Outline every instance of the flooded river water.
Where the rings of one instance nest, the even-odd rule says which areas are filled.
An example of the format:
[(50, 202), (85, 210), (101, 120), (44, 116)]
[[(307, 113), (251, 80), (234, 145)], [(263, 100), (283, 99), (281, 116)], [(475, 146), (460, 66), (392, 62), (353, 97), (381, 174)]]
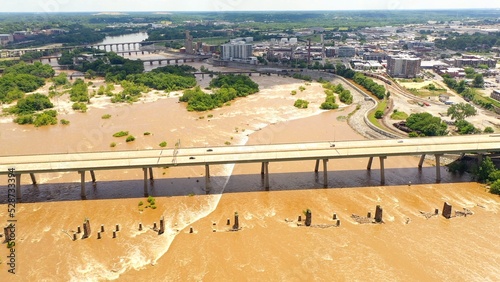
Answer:
[[(486, 192), (481, 185), (469, 182), (470, 177), (453, 175), (441, 168), (442, 184), (435, 184), (435, 168), (432, 162), (426, 162), (422, 170), (417, 169), (418, 157), (395, 157), (386, 159), (386, 186), (379, 186), (380, 176), (376, 163), (371, 171), (366, 170), (367, 159), (333, 160), (329, 161), (328, 188), (323, 188), (323, 178), (314, 173), (314, 162), (270, 163), (270, 191), (263, 188), (259, 164), (212, 166), (212, 187), (209, 195), (204, 191), (204, 167), (158, 168), (154, 170), (155, 179), (149, 193), (156, 198), (156, 209), (146, 208), (147, 202), (142, 193), (142, 170), (130, 170), (97, 172), (97, 185), (87, 184), (88, 200), (81, 200), (78, 173), (37, 174), (39, 185), (29, 185), (29, 176), (23, 175), (23, 202), (17, 205), (16, 275), (7, 274), (6, 256), (9, 249), (0, 247), (0, 281), (94, 281), (101, 280), (140, 281), (153, 279), (163, 281), (233, 281), (238, 280), (321, 281), (366, 280), (415, 281), (443, 280), (464, 281), (498, 281), (500, 277), (499, 215), (500, 198)], [(352, 105), (329, 113), (318, 110), (325, 94), (319, 84), (306, 85), (301, 81), (282, 77), (254, 76), (261, 89), (260, 93), (233, 102), (230, 106), (204, 113), (187, 112), (174, 93), (169, 96), (152, 93), (148, 101), (129, 105), (111, 105), (96, 100), (87, 113), (60, 112), (59, 118), (69, 119), (71, 124), (37, 128), (17, 125), (5, 120), (0, 124), (0, 155), (79, 152), (115, 150), (159, 149), (159, 142), (166, 141), (171, 149), (178, 140), (182, 147), (200, 146), (209, 148), (226, 145), (321, 141), (358, 140), (363, 138), (347, 125), (344, 118), (356, 108)], [(446, 200), (456, 211), (472, 211), (472, 215), (446, 218), (431, 215), (437, 207), (441, 211)], [(7, 223), (6, 176), (0, 178), (0, 218)], [(92, 231), (90, 238), (73, 241), (72, 236), (87, 217), (91, 221)], [(359, 223), (359, 218), (374, 214), (377, 204), (383, 208), (383, 224)], [(306, 209), (312, 210), (312, 227), (299, 226), (298, 217)], [(137, 140), (128, 143), (111, 135), (120, 130), (129, 131)], [(165, 219), (166, 232), (159, 236), (153, 229), (153, 223), (159, 223), (161, 216)], [(299, 98), (310, 101), (309, 109), (297, 110), (292, 104)], [(240, 231), (230, 231), (236, 211), (239, 217)], [(307, 89), (293, 97), (290, 92), (302, 85)], [(116, 239), (111, 237), (117, 223), (121, 227)], [(101, 225), (105, 228), (101, 240), (96, 237)], [(334, 226), (333, 213), (341, 220), (340, 226)], [(208, 85), (208, 77), (200, 80), (200, 84)], [(111, 119), (101, 119), (103, 114), (111, 114)], [(143, 231), (138, 230), (139, 223), (144, 225)], [(118, 144), (110, 149), (111, 141)]]

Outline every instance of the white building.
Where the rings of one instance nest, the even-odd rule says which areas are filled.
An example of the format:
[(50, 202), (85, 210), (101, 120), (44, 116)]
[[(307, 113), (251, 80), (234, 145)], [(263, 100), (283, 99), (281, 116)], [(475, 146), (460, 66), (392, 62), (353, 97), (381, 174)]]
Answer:
[(242, 59), (246, 59), (250, 58), (253, 54), (253, 48), (252, 44), (249, 44), (242, 41), (232, 44), (223, 44), (222, 47), (222, 59), (225, 60)]

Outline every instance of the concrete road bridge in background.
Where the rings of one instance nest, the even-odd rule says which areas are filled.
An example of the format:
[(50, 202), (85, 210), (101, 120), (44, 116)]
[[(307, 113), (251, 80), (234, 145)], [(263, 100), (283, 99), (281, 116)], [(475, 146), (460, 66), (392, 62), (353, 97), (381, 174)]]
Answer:
[(38, 155), (6, 156), (0, 157), (0, 174), (9, 174), (16, 179), (16, 197), (21, 200), (21, 174), (29, 174), (34, 185), (36, 183), (35, 174), (40, 173), (68, 172), (75, 171), (81, 175), (81, 197), (86, 199), (85, 178), (86, 171), (90, 172), (92, 182), (96, 181), (95, 170), (142, 169), (144, 174), (144, 194), (148, 196), (148, 170), (150, 179), (153, 179), (152, 168), (157, 167), (205, 166), (205, 182), (207, 193), (210, 189), (210, 165), (234, 164), (243, 163), (261, 163), (261, 174), (263, 175), (265, 188), (269, 189), (269, 163), (274, 162), (316, 160), (315, 173), (319, 170), (320, 161), (322, 161), (324, 180), (324, 187), (328, 187), (328, 160), (333, 159), (358, 158), (369, 158), (367, 169), (371, 169), (373, 158), (379, 157), (380, 165), (381, 185), (385, 184), (384, 161), (387, 157), (412, 155), (421, 157), (417, 167), (422, 168), (425, 155), (434, 155), (436, 162), (436, 182), (440, 182), (440, 157), (445, 154), (458, 154), (473, 153), (481, 155), (500, 151), (500, 134), (445, 137), (437, 137), (402, 139), (322, 142), (242, 146), (232, 146), (205, 148), (182, 148), (155, 150), (121, 151), (77, 153)]

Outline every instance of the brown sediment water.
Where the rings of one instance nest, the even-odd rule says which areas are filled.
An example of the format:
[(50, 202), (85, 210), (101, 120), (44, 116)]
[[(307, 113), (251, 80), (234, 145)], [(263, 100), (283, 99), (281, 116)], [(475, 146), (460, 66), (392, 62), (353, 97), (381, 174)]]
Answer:
[[(18, 228), (16, 236), (17, 276), (8, 276), (6, 265), (1, 263), (0, 281), (66, 280), (209, 280), (419, 280), (496, 280), (500, 278), (498, 235), (500, 200), (478, 184), (467, 182), (468, 177), (450, 175), (442, 168), (443, 184), (434, 184), (435, 169), (430, 161), (420, 172), (417, 168), (417, 157), (400, 157), (386, 159), (386, 186), (379, 186), (379, 171), (375, 161), (372, 171), (366, 171), (367, 159), (329, 160), (328, 189), (323, 188), (322, 172), (314, 173), (314, 161), (270, 164), (270, 191), (264, 191), (259, 164), (212, 166), (212, 194), (204, 195), (204, 168), (157, 168), (150, 193), (156, 198), (156, 209), (146, 208), (147, 201), (142, 195), (141, 170), (97, 172), (98, 184), (87, 183), (88, 200), (79, 200), (79, 179), (76, 173), (38, 175), (40, 186), (29, 185), (29, 176), (23, 176), (23, 202), (17, 205)], [(354, 106), (337, 111), (320, 113), (317, 109), (324, 98), (321, 86), (314, 84), (294, 97), (288, 94), (304, 83), (290, 78), (254, 77), (263, 89), (259, 94), (233, 102), (231, 106), (204, 113), (188, 113), (175, 97), (159, 99), (155, 102), (91, 109), (87, 114), (68, 114), (71, 125), (36, 128), (0, 123), (2, 155), (109, 150), (109, 142), (118, 142), (116, 150), (155, 148), (164, 140), (170, 148), (180, 139), (182, 146), (224, 146), (225, 141), (234, 144), (263, 144), (289, 142), (355, 140), (363, 138), (351, 130), (343, 119), (353, 110)], [(445, 219), (441, 216), (427, 218), (420, 212), (433, 213), (435, 208), (441, 209), (445, 201), (453, 205), (454, 210), (470, 209), (474, 215)], [(353, 214), (364, 217), (370, 212), (374, 215), (377, 204), (383, 208), (384, 224), (359, 224), (352, 218)], [(90, 238), (72, 240), (73, 234), (87, 217), (91, 221), (92, 231)], [(128, 144), (111, 136), (114, 132), (128, 129), (138, 140)], [(312, 227), (297, 226), (297, 217), (306, 209), (312, 210)], [(312, 102), (304, 112), (294, 108), (293, 101), (303, 97)], [(164, 216), (166, 232), (159, 236), (152, 226)], [(231, 231), (235, 212), (239, 212), (240, 231)], [(0, 218), (6, 219), (7, 205), (1, 204)], [(342, 221), (340, 227), (334, 227), (333, 213)], [(97, 233), (102, 223), (106, 228), (98, 241)], [(1, 257), (4, 262), (8, 249), (0, 248)], [(112, 114), (111, 120), (101, 120), (102, 114)], [(6, 191), (2, 188), (1, 197), (6, 200)], [(112, 239), (116, 224), (121, 226)], [(152, 132), (150, 136), (141, 135), (144, 131)], [(8, 183), (2, 175), (0, 183)], [(228, 217), (232, 224), (225, 225)]]

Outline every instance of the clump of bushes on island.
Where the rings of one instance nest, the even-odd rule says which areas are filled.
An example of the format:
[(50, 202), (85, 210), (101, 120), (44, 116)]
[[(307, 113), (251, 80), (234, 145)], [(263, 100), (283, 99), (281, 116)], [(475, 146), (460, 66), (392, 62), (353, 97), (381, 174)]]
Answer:
[(113, 137), (123, 137), (128, 135), (129, 133), (129, 131), (118, 131), (120, 132), (115, 132), (117, 133), (113, 134)]
[(14, 120), (15, 123), (22, 124), (33, 124), (37, 127), (47, 125), (52, 125), (57, 124), (57, 112), (54, 110), (45, 110), (48, 109), (53, 108), (53, 104), (52, 104), (47, 96), (37, 93), (35, 93), (24, 98), (18, 99), (16, 105), (6, 109), (4, 111), (10, 114), (13, 114), (17, 116)]
[(221, 107), (226, 103), (233, 100), (238, 97), (245, 97), (251, 94), (253, 94), (259, 91), (259, 86), (247, 76), (230, 74), (228, 75), (221, 75), (214, 79), (210, 83), (210, 88), (215, 90), (213, 94), (208, 94), (202, 91), (200, 87), (198, 86), (193, 89), (185, 90), (179, 101), (183, 102), (187, 102), (187, 107), (188, 111), (205, 111), (220, 107)]
[(50, 65), (45, 65), (39, 62), (35, 62), (34, 64), (28, 64), (21, 62), (16, 64), (7, 66), (4, 70), (3, 74), (0, 78), (0, 102), (5, 103), (10, 103), (21, 98), (23, 98), (26, 92), (32, 92), (46, 84), (44, 79), (53, 77), (55, 72)]
[(301, 99), (299, 99), (295, 101), (294, 106), (300, 109), (304, 109), (309, 107), (308, 106), (309, 102), (305, 100)]

